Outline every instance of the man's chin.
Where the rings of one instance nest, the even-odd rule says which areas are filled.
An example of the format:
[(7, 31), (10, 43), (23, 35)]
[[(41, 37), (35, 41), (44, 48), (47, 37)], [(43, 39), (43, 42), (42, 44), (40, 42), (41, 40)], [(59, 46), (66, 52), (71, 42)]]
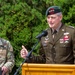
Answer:
[(54, 26), (50, 26), (50, 28), (54, 28)]

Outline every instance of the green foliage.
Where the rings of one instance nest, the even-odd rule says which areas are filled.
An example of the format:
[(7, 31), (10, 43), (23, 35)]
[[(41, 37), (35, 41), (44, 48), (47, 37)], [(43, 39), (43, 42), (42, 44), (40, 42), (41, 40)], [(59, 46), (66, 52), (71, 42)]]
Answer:
[[(29, 51), (30, 51), (34, 44), (38, 41), (35, 37), (39, 34), (44, 30), (47, 29), (48, 25), (46, 21), (46, 17), (45, 15), (46, 9), (52, 5), (57, 5), (61, 7), (63, 14), (63, 22), (68, 25), (73, 25), (74, 27), (75, 23), (74, 21), (75, 21), (74, 15), (75, 17), (75, 0), (3, 0), (5, 1), (1, 0), (0, 1), (0, 37), (7, 39), (10, 41), (14, 49), (15, 59), (16, 62), (12, 72), (11, 75), (13, 75), (13, 74), (20, 65), (21, 64), (23, 60), (20, 56), (20, 54), (21, 46), (24, 45), (28, 50)], [(33, 53), (36, 55), (37, 55), (39, 50), (40, 44), (38, 44), (38, 45), (35, 49)], [(18, 75), (22, 74), (21, 73), (21, 71), (20, 71)]]
[(74, 26), (75, 26), (75, 17), (74, 19), (75, 13), (75, 5), (71, 6), (73, 7), (69, 7), (69, 13), (68, 11), (67, 16), (66, 15), (64, 19), (66, 20), (64, 21), (68, 21), (68, 24)]
[(63, 22), (68, 25), (75, 26), (75, 20), (74, 22), (75, 17), (74, 19), (75, 13), (75, 8), (74, 10), (75, 6), (75, 0), (54, 0), (54, 4), (60, 6), (62, 10), (63, 14)]

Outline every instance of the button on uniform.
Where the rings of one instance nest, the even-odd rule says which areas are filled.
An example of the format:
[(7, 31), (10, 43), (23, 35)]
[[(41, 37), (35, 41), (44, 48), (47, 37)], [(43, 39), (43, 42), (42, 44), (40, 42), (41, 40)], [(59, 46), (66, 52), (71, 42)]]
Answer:
[(54, 45), (51, 51), (52, 55), (52, 56), (53, 62), (56, 56), (55, 46)]

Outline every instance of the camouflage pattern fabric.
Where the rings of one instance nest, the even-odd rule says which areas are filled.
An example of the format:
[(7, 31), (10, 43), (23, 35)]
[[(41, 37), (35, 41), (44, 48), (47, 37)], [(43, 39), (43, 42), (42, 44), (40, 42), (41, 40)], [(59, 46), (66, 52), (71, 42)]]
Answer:
[[(11, 46), (10, 42), (4, 39), (0, 38), (0, 67), (5, 66), (9, 69), (9, 72), (11, 72), (13, 67), (14, 67), (15, 62), (14, 59), (13, 47)], [(10, 75), (8, 74), (7, 74), (5, 75)]]

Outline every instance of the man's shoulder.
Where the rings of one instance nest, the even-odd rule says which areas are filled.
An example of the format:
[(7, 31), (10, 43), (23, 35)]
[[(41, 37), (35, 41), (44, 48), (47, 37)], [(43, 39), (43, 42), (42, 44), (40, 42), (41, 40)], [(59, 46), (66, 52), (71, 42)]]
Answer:
[(65, 25), (67, 28), (74, 29), (75, 27), (73, 27), (75, 26)]
[(73, 30), (75, 30), (75, 27), (73, 26), (66, 26), (66, 29)]
[(0, 44), (4, 44), (2, 45), (7, 44), (10, 42), (8, 40), (1, 38), (0, 39)]
[(73, 26), (68, 26), (68, 28), (75, 29), (75, 27)]
[(66, 26), (65, 31), (71, 33), (69, 34), (75, 33), (75, 27), (73, 26)]

